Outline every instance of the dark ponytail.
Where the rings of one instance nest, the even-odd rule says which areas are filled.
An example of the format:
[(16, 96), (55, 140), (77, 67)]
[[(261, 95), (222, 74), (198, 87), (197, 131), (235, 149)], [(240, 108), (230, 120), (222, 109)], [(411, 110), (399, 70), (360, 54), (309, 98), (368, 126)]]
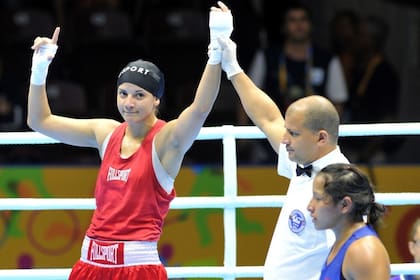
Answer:
[(319, 176), (324, 176), (325, 180), (324, 190), (332, 199), (335, 204), (337, 203), (347, 196), (351, 198), (353, 203), (353, 207), (349, 215), (353, 222), (360, 222), (364, 220), (364, 217), (367, 217), (367, 223), (373, 226), (380, 222), (382, 217), (385, 213), (385, 209), (384, 205), (380, 204), (375, 201), (374, 188), (369, 179), (359, 168), (352, 164), (341, 164), (332, 164), (327, 166), (320, 171)]

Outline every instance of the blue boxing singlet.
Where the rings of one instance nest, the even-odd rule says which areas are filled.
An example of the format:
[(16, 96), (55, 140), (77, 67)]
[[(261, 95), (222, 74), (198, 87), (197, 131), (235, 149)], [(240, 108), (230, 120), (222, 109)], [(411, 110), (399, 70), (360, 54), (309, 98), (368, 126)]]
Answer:
[(355, 231), (346, 241), (340, 249), (338, 253), (331, 262), (327, 265), (327, 259), (325, 262), (321, 272), (320, 280), (345, 280), (345, 279), (342, 273), (342, 267), (345, 255), (348, 248), (351, 244), (357, 240), (366, 236), (377, 236), (377, 233), (369, 226), (367, 225)]

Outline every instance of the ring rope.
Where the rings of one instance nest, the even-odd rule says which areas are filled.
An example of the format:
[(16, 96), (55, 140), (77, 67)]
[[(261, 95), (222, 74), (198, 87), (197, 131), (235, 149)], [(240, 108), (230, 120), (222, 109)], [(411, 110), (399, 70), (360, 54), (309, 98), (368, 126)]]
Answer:
[[(242, 207), (282, 207), (285, 197), (276, 195), (260, 196), (237, 196), (236, 165), (236, 139), (261, 139), (266, 138), (259, 128), (252, 126), (240, 126), (225, 125), (218, 127), (203, 127), (196, 140), (210, 140), (223, 139), (223, 160), (225, 197), (177, 197), (171, 204), (171, 209), (204, 208), (224, 208), (225, 259), (224, 266), (200, 267), (166, 267), (169, 278), (205, 278), (222, 277), (226, 280), (250, 277), (263, 277), (263, 266), (236, 266), (236, 248), (235, 209)], [(81, 199), (57, 199), (51, 198), (47, 199), (33, 198), (12, 198), (8, 199), (0, 199), (0, 210), (15, 210), (84, 209), (91, 210), (95, 208), (95, 202), (93, 198)], [(412, 123), (395, 123), (340, 125), (339, 135), (344, 137), (351, 136), (407, 135), (420, 135), (420, 123), (414, 122)], [(6, 269), (0, 270), (0, 279), (10, 280), (25, 279), (67, 279), (71, 269)], [(1, 132), (0, 137), (0, 145), (33, 144), (53, 144), (61, 142), (36, 132)], [(377, 201), (387, 205), (420, 205), (420, 193), (376, 193)], [(392, 275), (401, 274), (420, 274), (420, 264), (402, 263), (400, 264), (391, 264), (391, 271)]]
[[(239, 208), (248, 208), (252, 207), (269, 208), (281, 207), (285, 199), (285, 195), (256, 195), (254, 196), (238, 196), (234, 198), (230, 198), (219, 196), (183, 197), (177, 197), (171, 202), (170, 209), (182, 209)], [(0, 198), (0, 211), (9, 210), (91, 210), (95, 209), (95, 200), (92, 198)], [(405, 192), (403, 193), (375, 193), (376, 201), (385, 205), (391, 206), (412, 205), (420, 205), (420, 193), (414, 192)]]
[[(240, 278), (263, 277), (263, 266), (238, 266), (234, 268), (229, 268), (210, 266), (195, 266), (191, 267), (166, 267), (168, 278), (219, 278), (223, 277)], [(46, 280), (67, 280), (72, 269), (66, 268), (62, 269), (10, 269), (0, 270), (0, 279), (15, 280), (39, 279)], [(403, 264), (391, 264), (391, 274), (394, 275), (404, 274), (413, 275), (420, 273), (420, 264), (416, 263), (405, 263)]]
[[(339, 136), (343, 137), (356, 136), (369, 136), (392, 135), (420, 135), (420, 122), (410, 122), (406, 123), (388, 123), (366, 124), (344, 124), (339, 126)], [(254, 126), (242, 126), (222, 125), (224, 126), (206, 127), (202, 127), (196, 140), (213, 140), (223, 138), (227, 132), (232, 134), (238, 139), (262, 139), (266, 137), (258, 127)], [(59, 143), (61, 142), (37, 132), (27, 131), (29, 132), (0, 132), (0, 145), (33, 144), (50, 144)]]

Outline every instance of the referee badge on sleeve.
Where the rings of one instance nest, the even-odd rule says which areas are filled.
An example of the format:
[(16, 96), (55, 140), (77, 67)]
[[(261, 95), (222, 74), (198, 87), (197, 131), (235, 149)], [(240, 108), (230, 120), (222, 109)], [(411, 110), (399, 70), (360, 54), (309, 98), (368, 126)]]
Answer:
[(306, 222), (304, 214), (299, 210), (295, 209), (290, 213), (289, 218), (288, 225), (289, 223), (289, 228), (292, 232), (297, 234), (301, 232), (302, 232), (306, 225)]

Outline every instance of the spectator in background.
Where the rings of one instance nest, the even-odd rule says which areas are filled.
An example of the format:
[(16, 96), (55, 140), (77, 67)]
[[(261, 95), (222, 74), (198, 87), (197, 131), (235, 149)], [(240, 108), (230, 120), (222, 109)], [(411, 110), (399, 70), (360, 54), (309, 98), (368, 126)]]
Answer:
[[(347, 88), (341, 64), (338, 58), (333, 56), (331, 52), (321, 47), (314, 42), (312, 36), (312, 22), (311, 13), (308, 7), (297, 1), (290, 1), (284, 9), (282, 24), (278, 27), (281, 44), (268, 45), (265, 54), (265, 76), (262, 88), (276, 104), (279, 108), (281, 112), (285, 112), (290, 104), (299, 99), (311, 95), (320, 95), (325, 97), (331, 101), (336, 108), (340, 116), (342, 115), (342, 109), (348, 97)], [(263, 163), (275, 163), (276, 159), (267, 143), (258, 143), (249, 150), (251, 162), (260, 164)]]
[(266, 76), (265, 91), (269, 93), (272, 98), (283, 112), (286, 110), (289, 104), (298, 99), (309, 95), (316, 94), (325, 96), (335, 105), (340, 115), (341, 115), (343, 105), (347, 100), (347, 89), (341, 64), (337, 57), (334, 57), (330, 51), (322, 48), (313, 41), (312, 34), (312, 22), (310, 9), (298, 2), (294, 2), (289, 4), (284, 13), (282, 28), (282, 34), (284, 37), (284, 42), (280, 45), (269, 46), (267, 50), (266, 57), (267, 71)]
[(356, 55), (357, 45), (359, 33), (359, 17), (354, 11), (345, 9), (336, 12), (333, 18), (330, 23), (331, 49), (332, 51), (339, 59), (343, 68), (343, 71), (347, 87), (353, 79), (353, 74), (356, 61)]
[[(420, 263), (420, 218), (418, 218), (414, 223), (411, 229), (409, 238), (408, 247), (410, 252), (413, 257), (413, 262), (418, 263)], [(420, 280), (420, 275), (398, 275), (400, 276), (393, 277), (392, 280)]]
[[(384, 51), (389, 32), (389, 25), (382, 19), (377, 17), (369, 16), (361, 20), (357, 56), (357, 63), (353, 73), (353, 78), (350, 84), (350, 96), (347, 108), (349, 115), (349, 122), (354, 123), (367, 123), (394, 122), (398, 120), (398, 113), (400, 86), (400, 78), (393, 66), (388, 60)], [(389, 155), (393, 153), (401, 142), (400, 138), (396, 137), (370, 137), (366, 139), (361, 138), (345, 140), (348, 145), (344, 149), (349, 154), (351, 161), (360, 163), (379, 162), (386, 162)]]

